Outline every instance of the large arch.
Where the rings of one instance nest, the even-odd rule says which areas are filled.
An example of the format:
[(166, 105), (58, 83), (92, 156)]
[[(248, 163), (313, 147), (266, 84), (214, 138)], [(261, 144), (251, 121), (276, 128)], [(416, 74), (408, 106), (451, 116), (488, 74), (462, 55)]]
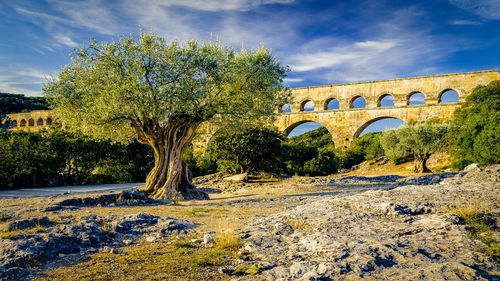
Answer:
[(26, 127), (26, 125), (27, 123), (25, 119), (22, 119), (20, 122), (20, 127)]
[(36, 123), (37, 126), (43, 126), (44, 124), (44, 122), (42, 118), (39, 118)]
[(308, 120), (301, 120), (294, 123), (293, 123), (284, 129), (283, 134), (286, 139), (290, 133), (298, 126), (302, 124), (310, 122), (314, 122), (319, 124), (326, 128), (330, 133), (333, 139), (333, 136), (332, 131), (324, 124), (320, 122), (317, 121), (319, 120), (306, 119)]
[(376, 122), (385, 119), (397, 119), (407, 123), (406, 121), (396, 117), (390, 116), (381, 116), (372, 119), (366, 122), (358, 128), (355, 132), (353, 136), (353, 139), (359, 137), (367, 127)]

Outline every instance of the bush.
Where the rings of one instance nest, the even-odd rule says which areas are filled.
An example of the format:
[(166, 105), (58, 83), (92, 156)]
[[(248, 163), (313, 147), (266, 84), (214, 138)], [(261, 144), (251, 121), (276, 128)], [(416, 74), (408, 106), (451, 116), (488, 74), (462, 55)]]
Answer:
[(239, 173), (280, 172), (281, 142), (283, 138), (281, 134), (274, 130), (262, 128), (250, 128), (252, 129), (231, 130), (227, 129), (217, 132), (214, 136), (208, 148), (208, 152), (211, 158), (216, 161), (219, 171), (230, 173)]
[(398, 161), (412, 155), (414, 159), (414, 172), (420, 173), (429, 171), (426, 165), (426, 162), (432, 153), (436, 152), (440, 148), (442, 144), (441, 140), (447, 131), (448, 125), (442, 124), (426, 123), (428, 124), (410, 124), (397, 129), (384, 132), (380, 139), (380, 142), (389, 159), (394, 159)]
[(448, 145), (456, 160), (453, 166), (460, 169), (471, 163), (477, 163), (482, 166), (498, 163), (500, 162), (500, 80), (490, 82), (487, 86), (479, 86), (474, 89), (471, 95), (466, 98), (466, 102), (456, 110), (450, 130), (447, 135)]

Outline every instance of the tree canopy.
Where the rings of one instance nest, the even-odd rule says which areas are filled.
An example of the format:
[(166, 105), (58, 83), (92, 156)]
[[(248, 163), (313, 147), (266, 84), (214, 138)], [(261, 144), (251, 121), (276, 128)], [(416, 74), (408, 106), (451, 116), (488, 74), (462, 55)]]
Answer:
[(474, 89), (471, 95), (467, 96), (466, 101), (461, 107), (456, 110), (453, 122), (448, 135), (448, 140), (451, 145), (451, 149), (457, 160), (454, 165), (461, 169), (467, 164), (475, 162), (482, 166), (500, 162), (500, 80), (490, 82), (487, 86), (479, 86)]
[(418, 173), (427, 172), (430, 170), (426, 167), (426, 162), (432, 153), (436, 152), (440, 148), (442, 144), (441, 140), (447, 131), (448, 125), (446, 124), (427, 123), (425, 124), (412, 124), (384, 132), (380, 138), (380, 143), (390, 160), (401, 158), (405, 158), (409, 154), (414, 156), (414, 171)]
[(43, 89), (56, 115), (71, 129), (76, 129), (93, 136), (121, 141), (129, 141), (134, 137), (143, 143), (151, 145), (155, 152), (155, 166), (146, 179), (145, 192), (155, 198), (209, 198), (196, 191), (190, 181), (190, 174), (182, 157), (200, 124), (206, 121), (242, 122), (249, 121), (256, 122), (272, 116), (278, 106), (287, 100), (289, 93), (281, 84), (288, 68), (282, 66), (264, 46), (251, 51), (243, 49), (239, 52), (218, 42), (207, 41), (203, 43), (193, 40), (182, 43), (176, 41), (168, 42), (152, 33), (141, 33), (137, 41), (132, 37), (122, 37), (117, 41), (99, 44), (93, 39), (89, 46), (73, 51), (72, 62), (63, 69), (56, 78), (51, 79)]
[(35, 110), (48, 110), (48, 105), (47, 100), (43, 97), (27, 97), (23, 95), (3, 93), (0, 93), (0, 115), (5, 114), (23, 112)]

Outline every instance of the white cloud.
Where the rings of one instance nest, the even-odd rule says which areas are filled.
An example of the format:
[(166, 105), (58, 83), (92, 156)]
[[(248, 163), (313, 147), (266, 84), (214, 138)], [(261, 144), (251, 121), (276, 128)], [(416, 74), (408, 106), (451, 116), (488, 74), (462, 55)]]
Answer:
[(301, 82), (305, 80), (302, 78), (284, 78), (284, 82), (286, 83), (290, 83)]
[(451, 21), (450, 24), (455, 25), (479, 25), (482, 23), (478, 21), (462, 20), (453, 20), (455, 21)]
[(292, 70), (300, 72), (313, 70), (348, 64), (359, 64), (365, 61), (372, 61), (382, 53), (391, 49), (398, 45), (397, 39), (393, 39), (391, 40), (356, 42), (349, 46), (335, 47), (325, 51), (321, 51), (313, 53), (295, 55), (291, 57), (292, 65)]
[(54, 35), (55, 40), (60, 44), (74, 48), (78, 47), (80, 45), (75, 42), (68, 36), (61, 34), (58, 34)]
[(500, 0), (449, 0), (451, 4), (473, 13), (487, 19), (500, 20)]
[(19, 94), (23, 94), (29, 96), (41, 96), (42, 94), (41, 89), (43, 84), (48, 76), (47, 74), (37, 69), (31, 68), (21, 65), (15, 65), (17, 66), (0, 67), (0, 92), (9, 93)]
[(143, 0), (141, 1), (136, 1), (141, 3), (142, 5), (146, 4), (153, 5), (159, 8), (168, 7), (174, 7), (176, 6), (205, 11), (223, 11), (228, 10), (243, 11), (247, 11), (263, 5), (274, 4), (290, 4), (296, 0), (188, 0), (190, 1), (182, 0), (168, 0), (158, 1)]

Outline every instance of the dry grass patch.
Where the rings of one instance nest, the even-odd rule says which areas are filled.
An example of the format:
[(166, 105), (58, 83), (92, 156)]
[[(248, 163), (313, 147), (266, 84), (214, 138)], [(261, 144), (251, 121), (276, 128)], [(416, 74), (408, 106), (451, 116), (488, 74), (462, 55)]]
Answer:
[(494, 220), (489, 215), (493, 208), (490, 200), (483, 194), (474, 198), (457, 197), (454, 204), (450, 206), (449, 211), (461, 217), (472, 229), (467, 234), (468, 238), (481, 241), (488, 246), (484, 248), (478, 248), (476, 250), (492, 257), (498, 261), (500, 261), (500, 248), (499, 241), (494, 240), (493, 233), (499, 231)]
[(73, 266), (60, 268), (44, 272), (47, 277), (40, 277), (33, 280), (142, 280), (225, 280), (227, 276), (217, 271), (217, 267), (232, 265), (237, 253), (230, 248), (223, 248), (217, 245), (211, 248), (193, 246), (188, 242), (176, 241), (172, 243), (162, 242), (126, 247), (121, 254), (98, 253), (91, 256), (90, 261)]

